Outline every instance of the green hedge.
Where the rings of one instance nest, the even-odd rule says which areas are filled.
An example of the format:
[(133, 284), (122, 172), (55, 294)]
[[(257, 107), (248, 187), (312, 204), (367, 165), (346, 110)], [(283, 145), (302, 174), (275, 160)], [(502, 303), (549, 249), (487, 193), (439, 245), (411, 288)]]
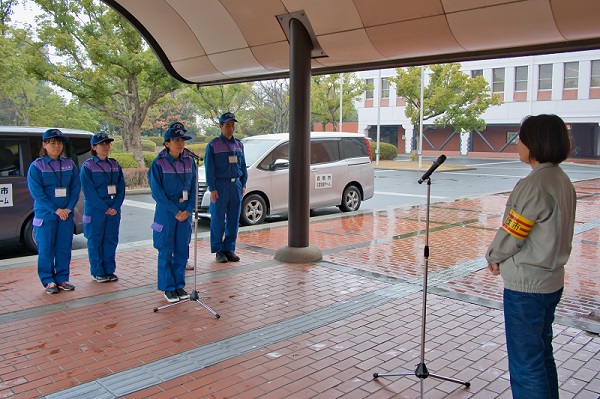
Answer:
[[(393, 145), (388, 143), (380, 142), (379, 145), (380, 149), (379, 158), (381, 160), (391, 160), (395, 159), (398, 155), (398, 151), (397, 147)], [(376, 158), (375, 149), (376, 151), (376, 143), (371, 142), (371, 147), (372, 159), (375, 160)]]
[[(150, 140), (146, 139), (142, 139), (141, 142), (143, 151), (156, 152), (157, 148), (157, 144)], [(115, 139), (115, 140), (112, 145), (111, 150), (111, 154), (118, 153), (123, 153), (123, 140), (121, 139)], [(162, 147), (162, 142), (161, 144), (161, 149)]]
[(111, 152), (110, 157), (116, 159), (119, 163), (123, 169), (130, 168), (139, 168), (139, 166), (135, 160), (133, 156), (133, 154), (120, 152), (121, 153), (117, 153)]
[(164, 141), (163, 137), (155, 136), (151, 136), (144, 138), (155, 143), (157, 147), (161, 147), (162, 148)]

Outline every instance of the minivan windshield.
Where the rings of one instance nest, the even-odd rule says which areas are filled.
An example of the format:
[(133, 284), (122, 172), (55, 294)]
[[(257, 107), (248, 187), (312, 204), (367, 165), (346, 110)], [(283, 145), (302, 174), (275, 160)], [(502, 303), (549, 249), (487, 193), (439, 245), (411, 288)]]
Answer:
[(281, 140), (273, 139), (260, 139), (249, 137), (241, 140), (244, 145), (244, 153), (247, 166), (251, 166), (260, 158), (272, 147)]

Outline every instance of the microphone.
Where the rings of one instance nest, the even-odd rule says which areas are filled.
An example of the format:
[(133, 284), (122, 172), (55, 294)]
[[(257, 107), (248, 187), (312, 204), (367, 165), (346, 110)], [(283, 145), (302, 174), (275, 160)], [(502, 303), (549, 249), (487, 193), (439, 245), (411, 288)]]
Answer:
[(429, 169), (418, 181), (419, 184), (423, 183), (423, 181), (427, 180), (432, 173), (446, 160), (446, 156), (445, 155), (441, 155), (437, 160), (433, 162), (432, 166)]
[(191, 157), (195, 159), (197, 161), (201, 161), (204, 159), (193, 152), (187, 149), (185, 149), (186, 154)]

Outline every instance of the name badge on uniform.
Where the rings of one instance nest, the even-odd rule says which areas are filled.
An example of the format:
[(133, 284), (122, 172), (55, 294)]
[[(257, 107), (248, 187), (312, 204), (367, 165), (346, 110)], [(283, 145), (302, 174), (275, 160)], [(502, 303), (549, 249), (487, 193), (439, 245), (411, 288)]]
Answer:
[(111, 195), (116, 194), (116, 185), (108, 185), (107, 188), (107, 193)]
[(55, 196), (56, 198), (65, 197), (67, 196), (67, 189), (62, 187), (57, 187), (59, 188), (55, 188)]
[(237, 155), (231, 155), (227, 158), (229, 158), (229, 162), (230, 164), (233, 163), (237, 163)]
[(183, 201), (187, 201), (189, 198), (188, 190), (183, 190), (182, 193), (182, 199)]

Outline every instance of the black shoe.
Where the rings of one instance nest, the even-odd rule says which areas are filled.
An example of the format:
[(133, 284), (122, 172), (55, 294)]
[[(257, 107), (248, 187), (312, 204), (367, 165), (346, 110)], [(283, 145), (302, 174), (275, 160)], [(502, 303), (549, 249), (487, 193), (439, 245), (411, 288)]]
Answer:
[(179, 301), (179, 297), (175, 291), (165, 291), (164, 296), (167, 300), (169, 302), (177, 302)]
[(232, 252), (224, 252), (226, 257), (228, 261), (234, 262), (238, 262), (240, 259), (241, 258), (234, 253)]
[(221, 251), (216, 253), (216, 261), (219, 263), (226, 263), (228, 260), (228, 256), (227, 258), (226, 252), (221, 252)]
[(95, 281), (100, 283), (109, 282), (110, 280), (110, 276), (108, 275), (100, 275), (98, 276), (92, 276), (92, 277)]
[(184, 300), (189, 298), (189, 294), (182, 288), (178, 289), (177, 288), (175, 292), (176, 294), (180, 300)]
[(66, 291), (70, 291), (75, 289), (75, 286), (70, 283), (71, 282), (66, 281), (58, 285), (58, 289), (59, 288)]
[(49, 282), (45, 287), (45, 292), (48, 294), (54, 294), (59, 292), (58, 286), (53, 282)]
[(112, 273), (107, 275), (108, 276), (110, 281), (118, 281), (118, 276), (116, 274)]

